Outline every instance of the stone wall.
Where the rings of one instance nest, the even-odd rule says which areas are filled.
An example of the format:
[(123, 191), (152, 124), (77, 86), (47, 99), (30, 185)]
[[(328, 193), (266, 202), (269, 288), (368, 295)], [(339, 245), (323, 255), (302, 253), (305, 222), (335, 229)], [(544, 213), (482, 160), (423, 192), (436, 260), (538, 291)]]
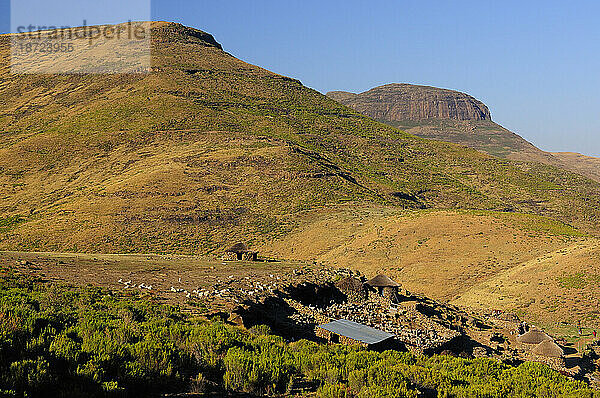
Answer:
[(566, 365), (564, 357), (548, 357), (534, 354), (530, 352), (527, 356), (527, 360), (531, 361), (545, 364), (558, 371), (562, 371), (565, 370)]
[(256, 261), (257, 259), (257, 253), (255, 252), (245, 252), (247, 253), (242, 253), (242, 261)]
[(342, 344), (351, 346), (354, 345), (358, 345), (367, 348), (368, 346), (367, 344), (350, 338), (346, 336), (336, 334), (329, 331), (320, 327), (315, 327), (315, 336), (325, 339), (331, 343), (335, 336), (337, 336), (339, 343)]
[(239, 253), (231, 252), (227, 252), (222, 256), (222, 260), (225, 261), (257, 261), (257, 253), (255, 252), (248, 252), (237, 254)]
[(325, 339), (329, 341), (331, 340), (331, 334), (333, 334), (329, 331), (320, 327), (316, 327), (315, 330), (315, 335), (318, 337)]
[(223, 261), (238, 261), (237, 254), (232, 252), (227, 252), (221, 257)]
[(354, 340), (346, 336), (341, 335), (337, 335), (339, 336), (339, 341), (341, 344), (350, 345), (348, 346), (354, 345), (358, 345), (367, 348), (368, 346), (367, 344), (359, 341)]

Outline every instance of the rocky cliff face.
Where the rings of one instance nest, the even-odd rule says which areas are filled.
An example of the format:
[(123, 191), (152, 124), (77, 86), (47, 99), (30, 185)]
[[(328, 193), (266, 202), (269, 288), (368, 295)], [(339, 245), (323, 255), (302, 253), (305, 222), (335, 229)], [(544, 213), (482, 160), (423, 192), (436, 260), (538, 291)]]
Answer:
[(327, 93), (329, 97), (373, 118), (384, 121), (419, 121), (429, 119), (454, 120), (491, 120), (490, 112), (486, 105), (467, 94), (455, 91), (431, 87), (406, 84), (387, 84), (359, 94), (338, 91)]
[(342, 91), (327, 92), (329, 98), (350, 107), (363, 114), (423, 138), (454, 143), (467, 146), (501, 158), (523, 161), (539, 162), (564, 168), (588, 176), (579, 169), (536, 147), (518, 135), (493, 122), (488, 107), (480, 101), (465, 93), (432, 87), (406, 84), (387, 84), (359, 94)]

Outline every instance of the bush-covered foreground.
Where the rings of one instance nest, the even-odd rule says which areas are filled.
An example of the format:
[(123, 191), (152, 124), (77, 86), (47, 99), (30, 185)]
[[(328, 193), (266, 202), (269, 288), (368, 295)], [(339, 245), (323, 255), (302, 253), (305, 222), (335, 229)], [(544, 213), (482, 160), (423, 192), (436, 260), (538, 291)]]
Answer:
[(117, 295), (97, 288), (76, 288), (52, 285), (21, 276), (5, 275), (0, 278), (0, 396), (14, 397), (119, 396), (135, 397), (170, 392), (214, 390), (261, 394), (289, 394), (295, 380), (313, 381), (318, 387), (317, 397), (416, 397), (419, 392), (441, 397), (600, 397), (580, 382), (572, 381), (542, 365), (531, 363), (513, 367), (488, 359), (467, 360), (443, 356), (428, 357), (392, 351), (378, 353), (340, 346), (325, 346), (306, 341), (288, 343), (276, 336), (269, 335), (266, 327), (254, 328), (248, 332), (216, 321), (208, 321), (186, 317), (177, 308), (157, 303), (146, 297)]

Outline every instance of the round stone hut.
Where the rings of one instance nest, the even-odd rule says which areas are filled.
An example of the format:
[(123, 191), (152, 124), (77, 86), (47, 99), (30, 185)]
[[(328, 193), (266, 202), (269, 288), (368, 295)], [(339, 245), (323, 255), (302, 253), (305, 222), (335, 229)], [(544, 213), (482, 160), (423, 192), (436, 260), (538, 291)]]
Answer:
[(380, 274), (365, 283), (375, 289), (380, 295), (388, 298), (393, 300), (397, 298), (399, 289), (401, 285), (385, 275)]
[(243, 243), (237, 243), (226, 250), (222, 260), (231, 261), (257, 261), (258, 252), (253, 251), (249, 250), (247, 246)]

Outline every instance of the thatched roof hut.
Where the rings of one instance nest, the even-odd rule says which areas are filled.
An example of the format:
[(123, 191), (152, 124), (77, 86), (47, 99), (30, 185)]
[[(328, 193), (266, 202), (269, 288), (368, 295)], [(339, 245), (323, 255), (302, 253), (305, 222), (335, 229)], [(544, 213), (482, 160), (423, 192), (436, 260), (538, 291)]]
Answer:
[(375, 289), (381, 296), (386, 297), (394, 302), (399, 302), (398, 292), (400, 284), (394, 281), (387, 276), (382, 274), (381, 274), (366, 282), (366, 286), (367, 285)]
[(553, 339), (545, 333), (539, 330), (533, 329), (517, 337), (517, 342), (525, 344), (539, 344), (544, 341), (550, 341)]
[(247, 246), (243, 243), (237, 243), (235, 244), (226, 250), (226, 252), (235, 253), (242, 254), (240, 253), (245, 253), (249, 252), (249, 250)]
[(357, 278), (351, 277), (345, 277), (336, 282), (335, 281), (335, 285), (339, 290), (344, 291), (349, 291), (358, 292), (363, 290), (364, 286), (363, 282)]
[(223, 260), (238, 261), (257, 261), (258, 252), (247, 249), (249, 248), (243, 243), (237, 243), (229, 248), (225, 251), (225, 255), (223, 256)]
[(540, 342), (537, 346), (533, 348), (532, 352), (537, 355), (548, 357), (552, 357), (556, 358), (563, 357), (564, 353), (563, 349), (551, 340), (545, 340)]
[(352, 277), (345, 277), (335, 283), (335, 286), (343, 293), (349, 296), (359, 296), (365, 298), (368, 294), (368, 290), (364, 283), (359, 279)]
[(401, 286), (400, 284), (394, 281), (387, 276), (382, 274), (380, 274), (365, 283), (373, 287), (382, 287), (380, 288), (389, 287), (396, 287), (396, 288)]

